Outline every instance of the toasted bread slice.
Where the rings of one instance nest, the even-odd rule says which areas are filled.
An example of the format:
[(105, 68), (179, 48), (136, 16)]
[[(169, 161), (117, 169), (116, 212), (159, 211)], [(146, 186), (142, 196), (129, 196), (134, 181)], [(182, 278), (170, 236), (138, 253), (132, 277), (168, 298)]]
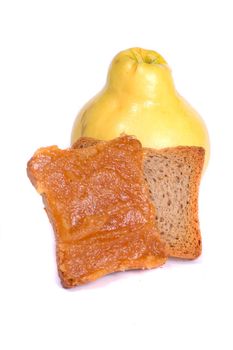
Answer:
[(166, 260), (166, 249), (157, 231), (154, 219), (155, 211), (143, 173), (143, 152), (140, 142), (133, 138), (125, 136), (107, 142), (101, 143), (89, 148), (61, 150), (55, 146), (39, 149), (28, 163), (28, 175), (36, 189), (43, 197), (48, 215), (54, 228), (57, 245), (57, 264), (62, 285), (67, 288), (83, 284), (96, 279), (101, 276), (117, 271), (152, 268), (162, 265)]
[(144, 170), (145, 176), (149, 185), (151, 195), (157, 210), (156, 219), (157, 225), (161, 235), (169, 245), (169, 256), (189, 259), (193, 259), (197, 257), (201, 254), (201, 237), (198, 216), (198, 196), (200, 180), (204, 161), (204, 149), (199, 147), (189, 147), (179, 146), (181, 147), (168, 148), (159, 150), (149, 149), (144, 149)]
[[(144, 175), (149, 185), (150, 192), (156, 209), (156, 222), (161, 235), (168, 245), (168, 255), (172, 257), (191, 259), (198, 257), (201, 253), (201, 237), (198, 218), (198, 196), (200, 180), (204, 161), (204, 149), (200, 147), (179, 146), (179, 147), (159, 149), (144, 149)], [(73, 146), (73, 148), (83, 148), (92, 146), (102, 141), (86, 137), (81, 137)]]

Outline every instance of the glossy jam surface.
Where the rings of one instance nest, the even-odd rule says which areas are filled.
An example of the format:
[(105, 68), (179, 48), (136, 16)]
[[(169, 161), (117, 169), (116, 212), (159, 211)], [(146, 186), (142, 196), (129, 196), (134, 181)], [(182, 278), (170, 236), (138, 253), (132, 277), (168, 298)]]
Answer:
[(109, 142), (79, 150), (73, 149), (61, 150), (56, 147), (40, 148), (28, 164), (28, 173), (31, 180), (37, 189), (43, 196), (47, 212), (53, 225), (56, 235), (58, 268), (63, 285), (68, 287), (89, 281), (107, 273), (130, 268), (144, 268), (151, 267), (161, 264), (160, 259), (165, 257), (163, 247), (157, 235), (154, 221), (155, 209), (149, 197), (147, 186), (143, 178), (142, 163), (142, 148), (140, 143), (135, 139), (125, 136)]

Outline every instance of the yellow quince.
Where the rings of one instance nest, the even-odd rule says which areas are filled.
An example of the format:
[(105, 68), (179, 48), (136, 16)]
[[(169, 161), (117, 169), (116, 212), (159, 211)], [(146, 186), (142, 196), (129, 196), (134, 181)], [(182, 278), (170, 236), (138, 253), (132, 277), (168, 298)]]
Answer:
[(93, 98), (82, 108), (75, 121), (72, 132), (71, 142), (74, 143), (79, 137), (84, 136), (105, 140), (113, 139), (123, 133), (136, 136), (141, 142), (144, 147), (158, 148), (172, 147), (180, 145), (195, 146), (200, 146), (204, 147), (206, 152), (205, 161), (205, 168), (209, 159), (209, 151), (210, 147), (207, 129), (203, 121), (200, 116), (176, 90), (174, 84), (170, 69), (164, 58), (156, 52), (139, 48), (131, 48), (117, 54), (110, 65), (106, 84), (102, 91)]

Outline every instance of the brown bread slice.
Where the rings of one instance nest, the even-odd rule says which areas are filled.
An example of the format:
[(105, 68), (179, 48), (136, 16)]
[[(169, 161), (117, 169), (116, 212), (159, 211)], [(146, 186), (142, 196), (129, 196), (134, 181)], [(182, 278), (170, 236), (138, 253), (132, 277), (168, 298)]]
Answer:
[(143, 152), (140, 142), (131, 137), (124, 136), (108, 142), (101, 143), (90, 148), (61, 150), (55, 146), (39, 149), (28, 163), (28, 175), (32, 183), (43, 197), (47, 213), (54, 228), (56, 240), (58, 272), (63, 286), (68, 288), (94, 280), (101, 276), (117, 271), (152, 268), (162, 265), (166, 260), (165, 244), (161, 240), (154, 221), (155, 211), (143, 173)]
[[(181, 147), (168, 148), (159, 150), (153, 149), (144, 149), (144, 174), (149, 186), (150, 191), (156, 210), (156, 222), (161, 235), (167, 244), (169, 256), (181, 258), (192, 259), (198, 257), (201, 253), (201, 237), (198, 218), (198, 196), (200, 180), (204, 161), (204, 149), (200, 147), (196, 147), (180, 146)], [(75, 148), (82, 148), (91, 146), (101, 141), (86, 137), (82, 137), (72, 146)]]
[(197, 257), (201, 254), (201, 237), (198, 216), (198, 196), (200, 180), (204, 161), (204, 149), (200, 147), (188, 147), (180, 146), (180, 147), (161, 149), (162, 150), (144, 149), (144, 173), (149, 185), (151, 195), (157, 209), (156, 222), (161, 235), (169, 245), (169, 256), (189, 259), (193, 259)]

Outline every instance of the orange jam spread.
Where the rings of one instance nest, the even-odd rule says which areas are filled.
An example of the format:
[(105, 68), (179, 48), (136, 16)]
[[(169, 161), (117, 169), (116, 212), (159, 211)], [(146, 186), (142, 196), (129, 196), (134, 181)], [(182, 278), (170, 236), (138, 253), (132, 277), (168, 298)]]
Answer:
[(138, 140), (128, 136), (123, 136), (108, 142), (101, 143), (84, 149), (73, 149), (61, 150), (55, 146), (39, 149), (28, 163), (28, 174), (32, 182), (44, 199), (46, 210), (54, 228), (57, 245), (57, 256), (58, 270), (63, 286), (70, 287), (88, 282), (106, 274), (116, 271), (129, 269), (150, 268), (160, 265), (166, 261), (163, 242), (161, 243), (154, 223), (155, 210), (150, 198), (142, 170), (143, 156), (141, 144)]

